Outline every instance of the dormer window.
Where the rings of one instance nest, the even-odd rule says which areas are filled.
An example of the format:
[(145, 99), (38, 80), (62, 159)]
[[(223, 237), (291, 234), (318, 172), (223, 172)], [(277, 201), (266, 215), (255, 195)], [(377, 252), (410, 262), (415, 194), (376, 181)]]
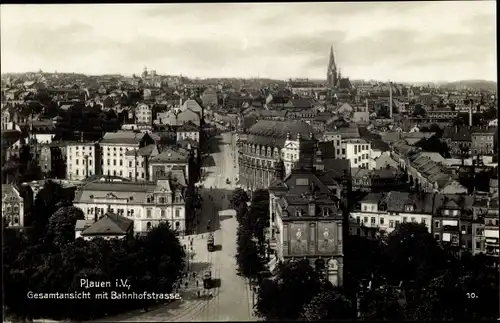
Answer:
[(406, 206), (405, 204), (405, 212), (414, 212), (415, 210), (415, 206), (411, 204), (407, 204)]
[(297, 208), (296, 212), (295, 212), (297, 217), (301, 217), (302, 215), (302, 210), (298, 209)]
[(326, 217), (330, 216), (330, 209), (326, 208), (323, 208), (323, 216)]

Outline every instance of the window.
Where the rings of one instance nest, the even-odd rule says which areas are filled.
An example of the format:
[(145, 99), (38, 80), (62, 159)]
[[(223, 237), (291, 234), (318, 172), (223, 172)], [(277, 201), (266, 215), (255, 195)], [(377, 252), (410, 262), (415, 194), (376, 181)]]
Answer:
[(344, 147), (342, 150), (342, 155), (345, 155), (346, 151)]
[(394, 228), (394, 220), (390, 220), (389, 222), (389, 226), (390, 228)]
[(365, 205), (363, 205), (363, 211), (367, 211), (367, 206)]
[(79, 171), (80, 170), (76, 169), (76, 175), (79, 175)]
[(152, 226), (151, 223), (152, 222), (147, 222), (147, 226), (146, 227), (147, 231), (150, 231)]
[(360, 224), (360, 217), (358, 216), (357, 215), (356, 220), (357, 224)]
[(129, 178), (132, 178), (132, 172), (127, 173), (129, 174)]
[(166, 214), (165, 210), (161, 210), (161, 216), (163, 219), (166, 215)]
[(89, 160), (89, 165), (92, 166), (92, 160)]
[(132, 161), (129, 161), (129, 167), (132, 167)]
[(110, 160), (108, 158), (107, 163), (108, 167), (110, 164)]
[(151, 211), (152, 213), (151, 209), (148, 209), (147, 212), (147, 218), (151, 218)]
[(416, 222), (416, 218), (415, 217), (411, 217), (411, 221), (412, 223)]
[(176, 221), (175, 225), (175, 229), (178, 230), (180, 229), (180, 222), (178, 221)]
[(407, 221), (407, 217), (403, 217), (402, 221), (403, 219), (403, 223), (406, 223)]
[(435, 228), (439, 228), (440, 226), (440, 221), (435, 221), (434, 226), (435, 224)]
[(164, 197), (160, 197), (159, 199), (159, 203), (162, 204), (166, 203), (165, 202), (165, 198)]
[(123, 162), (121, 159), (119, 162), (120, 167), (121, 166), (123, 166)]
[(434, 237), (436, 241), (439, 241), (440, 239), (440, 235), (438, 234), (434, 234)]
[(175, 211), (175, 216), (176, 218), (180, 217), (180, 208), (176, 208)]
[(384, 219), (382, 216), (380, 219), (380, 224), (383, 225), (384, 223)]
[(476, 241), (475, 246), (476, 249), (481, 249), (481, 245), (480, 241)]
[(399, 220), (396, 220), (395, 223), (396, 228), (399, 226), (400, 222)]
[(116, 161), (117, 160), (113, 159), (113, 165), (116, 166)]
[(425, 218), (421, 218), (421, 223), (425, 225), (426, 226), (427, 226), (426, 221), (426, 219)]
[(375, 217), (371, 217), (371, 224), (375, 224), (376, 222), (376, 218)]
[(367, 223), (368, 223), (368, 217), (364, 217), (364, 221), (362, 222)]
[(144, 178), (144, 172), (141, 172), (141, 178)]

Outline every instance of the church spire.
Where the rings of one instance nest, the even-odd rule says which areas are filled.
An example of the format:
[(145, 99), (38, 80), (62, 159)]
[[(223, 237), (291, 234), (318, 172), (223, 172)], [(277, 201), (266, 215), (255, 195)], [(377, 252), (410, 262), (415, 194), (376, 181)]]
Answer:
[(329, 61), (329, 62), (327, 70), (327, 82), (328, 86), (332, 87), (336, 87), (338, 78), (337, 72), (337, 68), (336, 64), (333, 50), (333, 46), (331, 46)]
[(332, 44), (330, 52), (329, 63), (328, 68), (331, 69), (336, 69), (335, 57), (334, 56), (333, 46)]

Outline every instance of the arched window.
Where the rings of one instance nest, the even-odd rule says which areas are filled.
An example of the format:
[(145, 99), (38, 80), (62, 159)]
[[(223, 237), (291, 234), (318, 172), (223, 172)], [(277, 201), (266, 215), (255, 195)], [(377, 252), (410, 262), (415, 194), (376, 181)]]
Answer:
[(15, 213), (18, 213), (19, 211), (19, 206), (17, 205), (15, 205), (13, 209)]
[(147, 230), (150, 231), (151, 229), (151, 225), (152, 227), (151, 222), (147, 222), (147, 226), (146, 224), (147, 228)]
[(178, 230), (180, 229), (180, 223), (181, 222), (177, 221), (175, 223), (175, 229)]
[(7, 208), (7, 212), (11, 212), (11, 206), (9, 205), (7, 205), (6, 210)]

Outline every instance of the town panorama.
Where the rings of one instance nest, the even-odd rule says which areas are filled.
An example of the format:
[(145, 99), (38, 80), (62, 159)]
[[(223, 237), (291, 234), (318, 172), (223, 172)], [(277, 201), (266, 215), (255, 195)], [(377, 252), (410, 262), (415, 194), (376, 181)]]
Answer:
[[(496, 81), (479, 80), (476, 75), (445, 82), (422, 82), (384, 79), (375, 73), (361, 79), (342, 43), (335, 37), (314, 53), (321, 65), (321, 77), (197, 77), (145, 68), (133, 74), (45, 71), (2, 73), (1, 80), (2, 203), (4, 322), (44, 321), (113, 322), (237, 321), (492, 320), (499, 319), (499, 282), (498, 95)], [(344, 11), (379, 11), (375, 2)], [(299, 48), (315, 45), (316, 38), (289, 46)], [(187, 51), (179, 64), (194, 58)], [(393, 2), (382, 10), (398, 10)], [(137, 60), (150, 65), (136, 50)], [(252, 46), (245, 37), (244, 51)], [(405, 56), (414, 49), (404, 48)], [(205, 48), (207, 55), (216, 50)]]

